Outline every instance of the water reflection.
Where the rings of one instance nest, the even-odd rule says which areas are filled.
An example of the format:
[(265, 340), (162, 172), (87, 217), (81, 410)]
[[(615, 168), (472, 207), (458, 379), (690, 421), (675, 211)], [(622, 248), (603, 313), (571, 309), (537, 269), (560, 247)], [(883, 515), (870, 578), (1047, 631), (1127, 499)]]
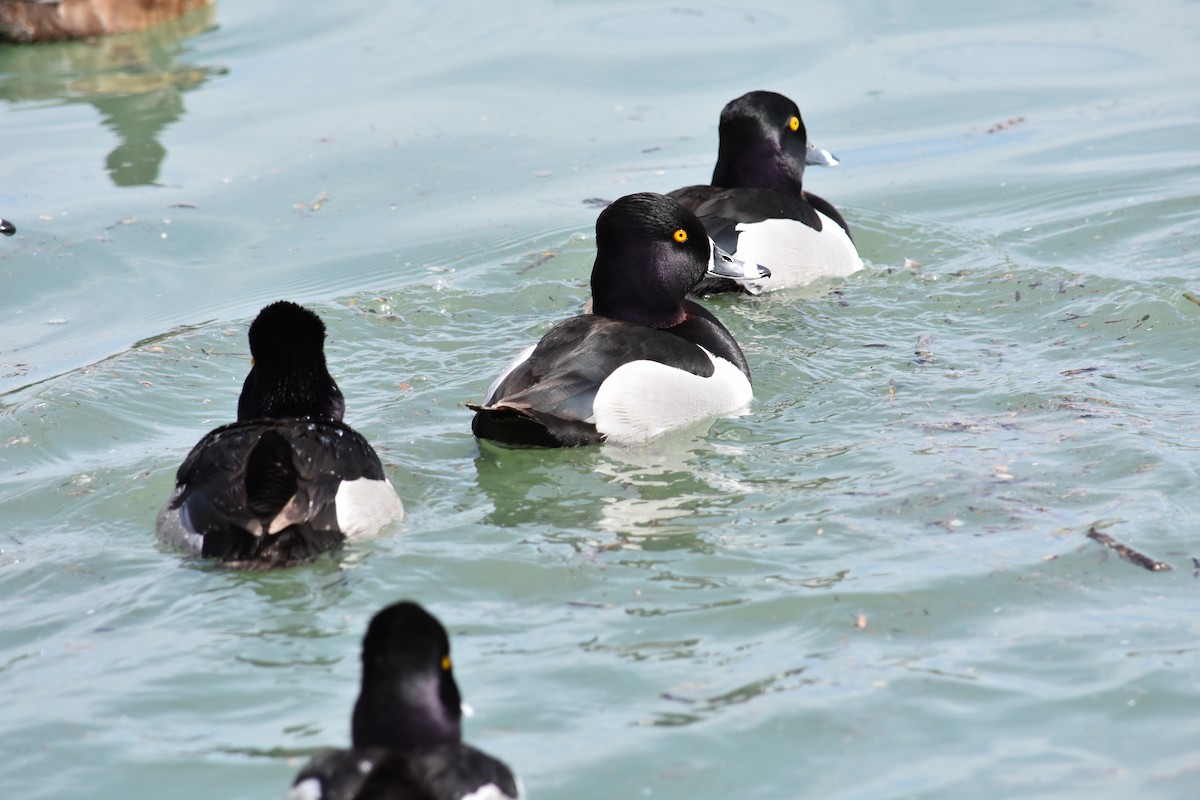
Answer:
[(164, 129), (184, 114), (183, 94), (199, 86), (215, 75), (226, 74), (223, 66), (197, 66), (183, 62), (185, 40), (215, 27), (215, 8), (207, 7), (173, 21), (139, 32), (90, 41), (44, 45), (0, 47), (0, 98), (14, 104), (23, 103), (43, 106), (49, 101), (92, 104), (101, 114), (102, 123), (116, 133), (121, 142), (105, 158), (106, 169), (117, 186), (155, 185), (167, 151), (157, 139)]
[(646, 724), (664, 727), (679, 727), (699, 722), (732, 706), (740, 705), (770, 694), (790, 691), (802, 686), (816, 684), (818, 680), (805, 676), (807, 667), (796, 667), (772, 674), (764, 678), (751, 681), (711, 696), (692, 696), (697, 686), (693, 683), (661, 694), (661, 699), (687, 707), (687, 711), (656, 712)]
[(515, 527), (552, 520), (563, 533), (553, 537), (571, 539), (580, 530), (613, 535), (614, 540), (588, 545), (650, 551), (710, 548), (702, 536), (706, 517), (750, 491), (751, 487), (714, 469), (708, 463), (714, 443), (697, 441), (693, 433), (667, 438), (643, 448), (583, 448), (576, 450), (513, 449), (482, 442), (475, 463), (478, 485), (490, 499), (493, 507), (485, 520), (504, 527)]

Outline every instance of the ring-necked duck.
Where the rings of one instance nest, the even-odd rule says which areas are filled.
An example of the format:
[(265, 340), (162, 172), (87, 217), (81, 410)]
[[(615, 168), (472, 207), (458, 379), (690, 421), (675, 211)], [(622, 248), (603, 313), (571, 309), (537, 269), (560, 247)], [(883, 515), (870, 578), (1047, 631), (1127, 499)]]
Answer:
[(759, 284), (742, 285), (731, 281), (706, 280), (696, 293), (780, 289), (806, 285), (820, 278), (846, 276), (863, 267), (844, 218), (831, 203), (802, 189), (805, 164), (832, 165), (839, 163), (831, 154), (810, 144), (798, 107), (789, 98), (773, 92), (753, 91), (728, 103), (722, 112), (719, 127), (719, 154), (710, 185), (685, 186), (668, 194), (696, 213), (715, 242), (741, 260), (763, 264), (772, 270), (772, 278)]
[(482, 405), (469, 405), (476, 413), (472, 428), (477, 437), (515, 445), (574, 446), (599, 443), (634, 444), (696, 421), (741, 410), (753, 397), (749, 369), (739, 345), (711, 312), (685, 297), (708, 275), (746, 282), (770, 276), (769, 270), (739, 262), (714, 245), (696, 216), (663, 194), (643, 193), (621, 197), (599, 215), (596, 225), (596, 257), (591, 276), (592, 312), (563, 321), (512, 361), (490, 388)]
[(462, 700), (452, 671), (448, 637), (440, 622), (416, 603), (405, 601), (385, 608), (372, 619), (363, 642), (361, 691), (352, 715), (351, 749), (322, 751), (314, 756), (297, 776), (286, 800), (366, 800), (370, 798), (449, 800), (471, 797), (504, 800), (521, 796), (521, 784), (505, 763), (461, 741)]
[(238, 568), (270, 568), (304, 562), (341, 545), (346, 538), (369, 535), (403, 515), (403, 505), (385, 475), (377, 454), (365, 438), (342, 422), (345, 399), (327, 369), (324, 353), (325, 326), (314, 312), (283, 300), (263, 308), (248, 331), (252, 362), (238, 402), (238, 421), (213, 430), (196, 445), (178, 470), (175, 490), (158, 515), (156, 530), (162, 540)]

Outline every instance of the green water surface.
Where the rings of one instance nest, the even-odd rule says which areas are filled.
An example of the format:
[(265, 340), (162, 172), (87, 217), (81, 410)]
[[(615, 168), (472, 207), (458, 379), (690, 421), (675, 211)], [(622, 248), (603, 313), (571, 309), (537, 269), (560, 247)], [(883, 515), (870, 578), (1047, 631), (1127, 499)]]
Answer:
[[(373, 612), (402, 597), (422, 601), (451, 631), (459, 685), (477, 711), (466, 738), (510, 763), (538, 798), (1190, 798), (1200, 779), (1200, 665), (1195, 501), (1200, 463), (1197, 248), (1200, 244), (1200, 4), (1183, 0), (975, 3), (863, 0), (848, 3), (432, 2), (296, 4), (221, 0), (213, 15), (102, 42), (0, 49), (0, 213), (20, 229), (0, 252), (0, 795), (24, 798), (280, 798), (308, 753), (347, 743), (362, 631)], [(800, 102), (811, 138), (843, 159), (840, 168), (810, 171), (806, 185), (843, 209), (868, 267), (848, 280), (800, 293), (706, 301), (743, 344), (756, 381), (751, 412), (633, 450), (511, 451), (474, 441), (465, 403), (478, 401), (506, 360), (586, 300), (597, 199), (697, 183), (711, 174), (720, 106), (754, 88), (781, 90)], [(329, 364), (347, 398), (347, 420), (374, 441), (409, 514), (380, 537), (306, 567), (270, 574), (232, 574), (157, 545), (152, 523), (180, 461), (203, 432), (232, 419), (248, 360), (244, 331), (260, 306), (283, 297), (308, 304), (327, 320)], [(1086, 536), (1092, 527), (1173, 568), (1151, 573)]]

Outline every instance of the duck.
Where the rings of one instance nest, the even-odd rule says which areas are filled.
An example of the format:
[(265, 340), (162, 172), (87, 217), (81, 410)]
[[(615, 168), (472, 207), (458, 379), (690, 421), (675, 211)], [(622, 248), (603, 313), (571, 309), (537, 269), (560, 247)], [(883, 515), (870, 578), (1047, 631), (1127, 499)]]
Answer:
[(554, 325), (537, 343), (518, 354), (493, 382), (481, 404), (467, 404), (475, 413), (471, 427), (476, 437), (507, 445), (565, 447), (601, 444), (635, 445), (706, 418), (738, 412), (752, 399), (750, 370), (740, 346), (712, 312), (687, 297), (706, 276), (749, 282), (769, 278), (770, 270), (734, 259), (711, 241), (699, 219), (676, 201), (661, 194), (646, 192), (623, 196), (601, 211), (595, 226), (596, 255), (590, 278), (592, 297), (590, 311)]
[(711, 278), (696, 289), (697, 294), (735, 291), (749, 294), (805, 286), (823, 278), (845, 277), (864, 267), (845, 219), (831, 203), (803, 189), (805, 165), (833, 166), (839, 162), (832, 154), (811, 144), (797, 104), (786, 96), (770, 91), (752, 91), (728, 103), (720, 115), (718, 156), (710, 184), (683, 187), (667, 193), (697, 215), (714, 241), (738, 259), (765, 265), (773, 272), (770, 280), (749, 284)]
[(76, 39), (83, 39), (135, 31), (177, 18), (188, 12), (211, 5), (214, 0), (0, 0), (0, 40), (18, 43), (45, 43)]
[(362, 645), (361, 688), (351, 718), (351, 748), (318, 751), (298, 773), (285, 800), (457, 800), (461, 798), (515, 800), (524, 793), (520, 781), (504, 762), (462, 741), (461, 722), (464, 707), (452, 668), (449, 639), (442, 624), (420, 604), (407, 600), (385, 607), (370, 620)]
[(7, 237), (13, 236), (17, 231), (16, 226), (12, 223), (5, 219), (0, 218), (0, 233)]
[(262, 307), (248, 331), (252, 361), (238, 400), (237, 421), (211, 430), (194, 447), (176, 472), (175, 487), (156, 518), (156, 533), (162, 541), (233, 568), (267, 569), (307, 562), (353, 538), (369, 536), (404, 514), (403, 504), (384, 472), (379, 456), (366, 439), (344, 422), (345, 399), (327, 368), (324, 352), (325, 325), (315, 312), (286, 300)]

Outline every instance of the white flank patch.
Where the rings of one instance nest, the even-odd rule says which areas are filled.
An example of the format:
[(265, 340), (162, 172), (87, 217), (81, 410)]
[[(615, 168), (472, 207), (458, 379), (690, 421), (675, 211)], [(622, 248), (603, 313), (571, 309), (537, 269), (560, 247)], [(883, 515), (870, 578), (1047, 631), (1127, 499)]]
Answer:
[(712, 417), (735, 413), (748, 405), (753, 395), (751, 384), (740, 370), (728, 360), (714, 356), (705, 350), (714, 366), (714, 375), (705, 378), (658, 362), (643, 360), (626, 363), (613, 372), (602, 384), (595, 399), (593, 417), (597, 430), (606, 435), (608, 444), (634, 444), (646, 441), (673, 429)]
[(771, 270), (772, 276), (761, 284), (766, 290), (773, 290), (803, 286), (822, 278), (847, 276), (862, 268), (863, 264), (851, 240), (837, 223), (818, 212), (823, 226), (819, 232), (796, 220), (784, 219), (770, 219), (754, 223), (739, 223), (735, 228), (739, 232), (738, 247), (735, 257), (743, 261), (763, 264)]
[(497, 388), (500, 384), (511, 372), (528, 359), (537, 345), (531, 345), (521, 352), (507, 364), (500, 374), (493, 382), (490, 386), (486, 395), (483, 405), (488, 405), (494, 401), (494, 395)]
[(308, 778), (298, 783), (292, 787), (285, 797), (285, 800), (321, 800), (322, 796), (322, 791), (320, 781), (316, 778)]
[[(494, 784), (488, 783), (465, 795), (462, 800), (515, 800)], [(520, 796), (521, 792), (517, 794)]]
[(343, 481), (340, 485), (335, 499), (338, 526), (348, 538), (371, 536), (388, 523), (403, 517), (403, 505), (389, 481), (362, 478), (354, 481)]

